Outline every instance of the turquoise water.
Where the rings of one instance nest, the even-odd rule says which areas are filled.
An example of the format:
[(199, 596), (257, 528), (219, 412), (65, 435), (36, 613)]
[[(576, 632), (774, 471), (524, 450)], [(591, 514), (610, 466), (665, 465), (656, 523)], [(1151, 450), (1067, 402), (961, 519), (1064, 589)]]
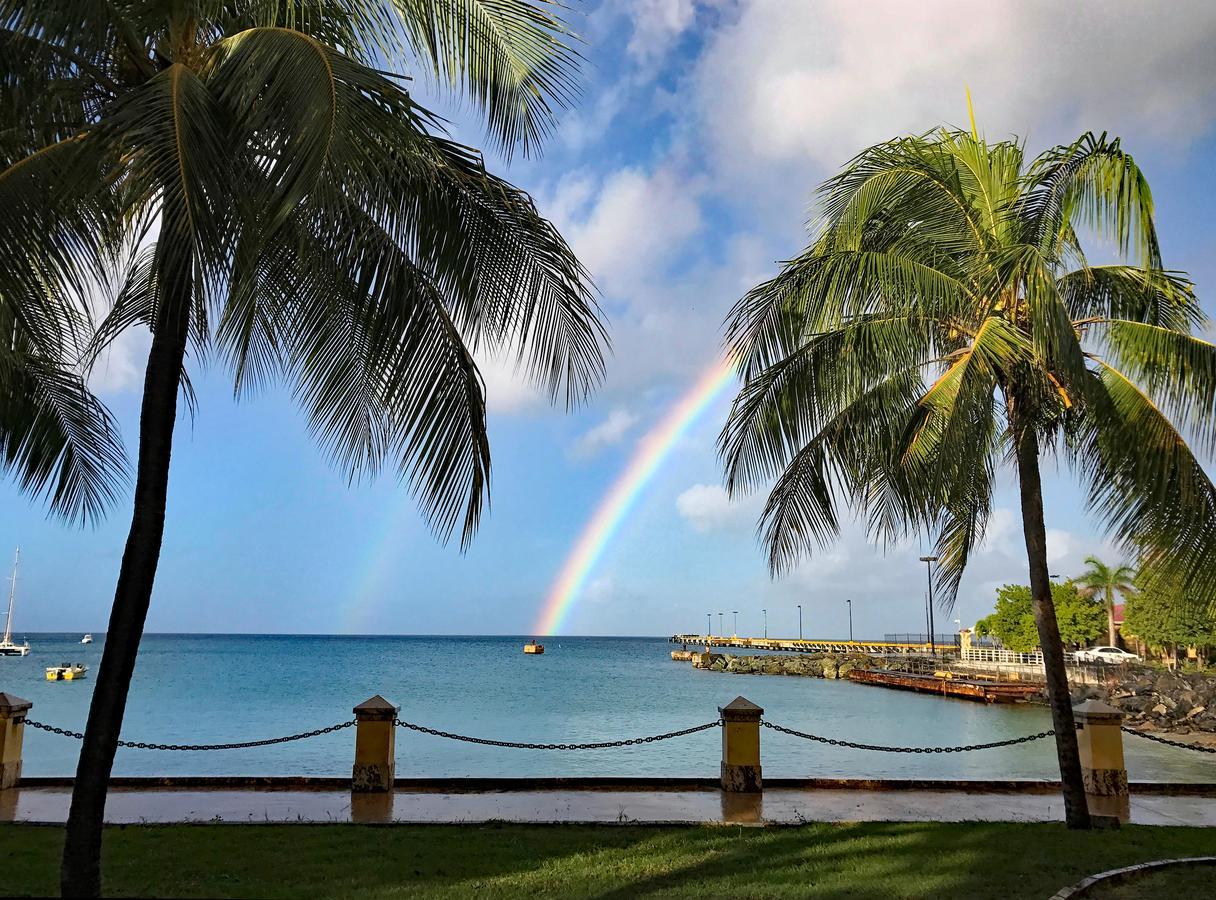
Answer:
[[(400, 717), (438, 729), (497, 739), (537, 742), (585, 742), (644, 736), (716, 720), (718, 708), (740, 694), (765, 708), (766, 719), (803, 731), (866, 743), (908, 745), (954, 745), (994, 741), (1050, 729), (1048, 711), (1034, 706), (991, 706), (844, 682), (706, 672), (670, 660), (671, 645), (658, 638), (548, 638), (544, 656), (524, 656), (523, 638), (467, 637), (148, 635), (143, 642), (123, 729), (124, 739), (165, 743), (213, 743), (250, 740), (309, 730), (350, 718), (352, 706), (378, 692), (401, 706)], [(398, 774), (403, 777), (592, 775), (717, 777), (721, 734), (715, 730), (640, 747), (574, 752), (529, 751), (469, 745), (404, 731), (398, 731)], [(889, 754), (822, 746), (766, 730), (762, 733), (764, 772), (771, 777), (1047, 778), (1056, 772), (1051, 741), (965, 754)], [(264, 748), (216, 752), (118, 751), (116, 775), (349, 775), (355, 734), (350, 729), (308, 740)], [(30, 718), (73, 730), (82, 730), (93, 679), (70, 683), (44, 681), (44, 667), (67, 661), (85, 662), (94, 674), (104, 640), (81, 646), (77, 635), (30, 635), (30, 657), (0, 659), (0, 689), (33, 701)], [(1133, 780), (1216, 781), (1216, 763), (1207, 756), (1128, 738), (1128, 768)], [(67, 775), (74, 772), (78, 742), (26, 728), (25, 775)]]

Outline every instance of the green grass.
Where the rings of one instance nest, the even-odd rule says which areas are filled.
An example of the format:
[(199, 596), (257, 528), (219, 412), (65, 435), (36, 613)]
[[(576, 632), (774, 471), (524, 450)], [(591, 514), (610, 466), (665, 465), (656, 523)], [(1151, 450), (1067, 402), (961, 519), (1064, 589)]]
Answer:
[[(789, 828), (593, 826), (518, 826), (200, 825), (113, 827), (105, 835), (105, 891), (112, 895), (182, 897), (520, 897), (529, 896), (623, 898), (644, 894), (667, 896), (915, 898), (1045, 897), (1088, 874), (1151, 859), (1216, 853), (1215, 829), (1127, 827), (1117, 831), (1071, 832), (1056, 824), (815, 824)], [(62, 830), (56, 827), (0, 825), (0, 894), (55, 894)]]

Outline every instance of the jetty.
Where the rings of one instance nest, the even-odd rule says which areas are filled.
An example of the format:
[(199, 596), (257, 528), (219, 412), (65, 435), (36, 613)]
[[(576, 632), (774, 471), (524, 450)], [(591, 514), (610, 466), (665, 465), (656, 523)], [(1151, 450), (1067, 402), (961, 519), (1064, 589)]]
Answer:
[(893, 670), (867, 669), (853, 669), (845, 676), (852, 681), (898, 689), (908, 690), (991, 703), (1006, 703), (1025, 702), (1041, 693), (1040, 686), (1033, 684), (968, 677), (961, 677), (951, 672), (938, 672), (927, 674)]
[(721, 647), (801, 653), (863, 654), (874, 656), (920, 655), (939, 655), (957, 652), (953, 642), (944, 644), (940, 640), (934, 644), (924, 641), (881, 641), (859, 640), (756, 638), (685, 634), (677, 634), (669, 638), (669, 642), (686, 646)]

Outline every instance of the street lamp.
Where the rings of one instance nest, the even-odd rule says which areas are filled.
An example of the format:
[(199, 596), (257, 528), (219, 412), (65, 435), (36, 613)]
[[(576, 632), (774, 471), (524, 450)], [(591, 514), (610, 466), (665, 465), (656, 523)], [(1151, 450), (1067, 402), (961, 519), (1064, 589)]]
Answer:
[(764, 623), (763, 628), (764, 637), (767, 639), (767, 610), (762, 608), (763, 620)]
[(731, 612), (734, 617), (733, 624), (733, 635), (737, 637), (737, 619), (738, 611), (736, 610)]
[(801, 641), (803, 637), (802, 620), (802, 606), (797, 604), (799, 623), (799, 638)]
[(938, 560), (938, 556), (921, 556), (920, 561), (925, 562), (927, 569), (928, 593), (927, 605), (928, 613), (929, 641), (932, 655), (936, 654), (934, 635), (933, 606), (933, 590), (931, 570), (932, 564)]
[(853, 625), (851, 607), (851, 598), (846, 598), (846, 602), (848, 605), (849, 633), (849, 641), (853, 643)]
[(707, 635), (712, 637), (712, 613), (707, 613)]
[(718, 614), (720, 621), (720, 633), (723, 637), (725, 635), (723, 618), (724, 614), (723, 612), (719, 612)]

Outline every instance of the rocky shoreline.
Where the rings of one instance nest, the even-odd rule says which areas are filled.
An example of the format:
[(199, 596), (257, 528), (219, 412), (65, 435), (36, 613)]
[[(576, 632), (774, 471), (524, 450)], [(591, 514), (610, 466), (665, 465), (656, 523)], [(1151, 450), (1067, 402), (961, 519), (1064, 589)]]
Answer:
[(691, 655), (695, 666), (706, 670), (742, 674), (782, 675), (831, 679), (843, 679), (853, 669), (879, 669), (897, 667), (887, 665), (883, 659), (863, 654), (838, 655), (830, 654), (808, 654), (790, 655), (774, 654), (754, 655), (706, 654), (696, 653)]
[(1205, 674), (1164, 672), (1143, 670), (1121, 677), (1113, 677), (1106, 685), (1078, 688), (1073, 691), (1074, 700), (1096, 699), (1101, 700), (1125, 712), (1127, 726), (1141, 730), (1179, 734), (1212, 735), (1216, 740), (1216, 678)]
[[(1122, 677), (1113, 677), (1104, 685), (1075, 687), (1072, 693), (1075, 703), (1094, 698), (1109, 703), (1127, 714), (1126, 725), (1140, 730), (1181, 735), (1195, 735), (1197, 742), (1216, 744), (1216, 677), (1197, 673), (1177, 673), (1142, 670)], [(902, 669), (903, 661), (860, 654), (841, 655), (829, 654), (781, 654), (741, 655), (689, 652), (694, 666), (711, 671), (741, 674), (843, 679), (854, 669)]]

